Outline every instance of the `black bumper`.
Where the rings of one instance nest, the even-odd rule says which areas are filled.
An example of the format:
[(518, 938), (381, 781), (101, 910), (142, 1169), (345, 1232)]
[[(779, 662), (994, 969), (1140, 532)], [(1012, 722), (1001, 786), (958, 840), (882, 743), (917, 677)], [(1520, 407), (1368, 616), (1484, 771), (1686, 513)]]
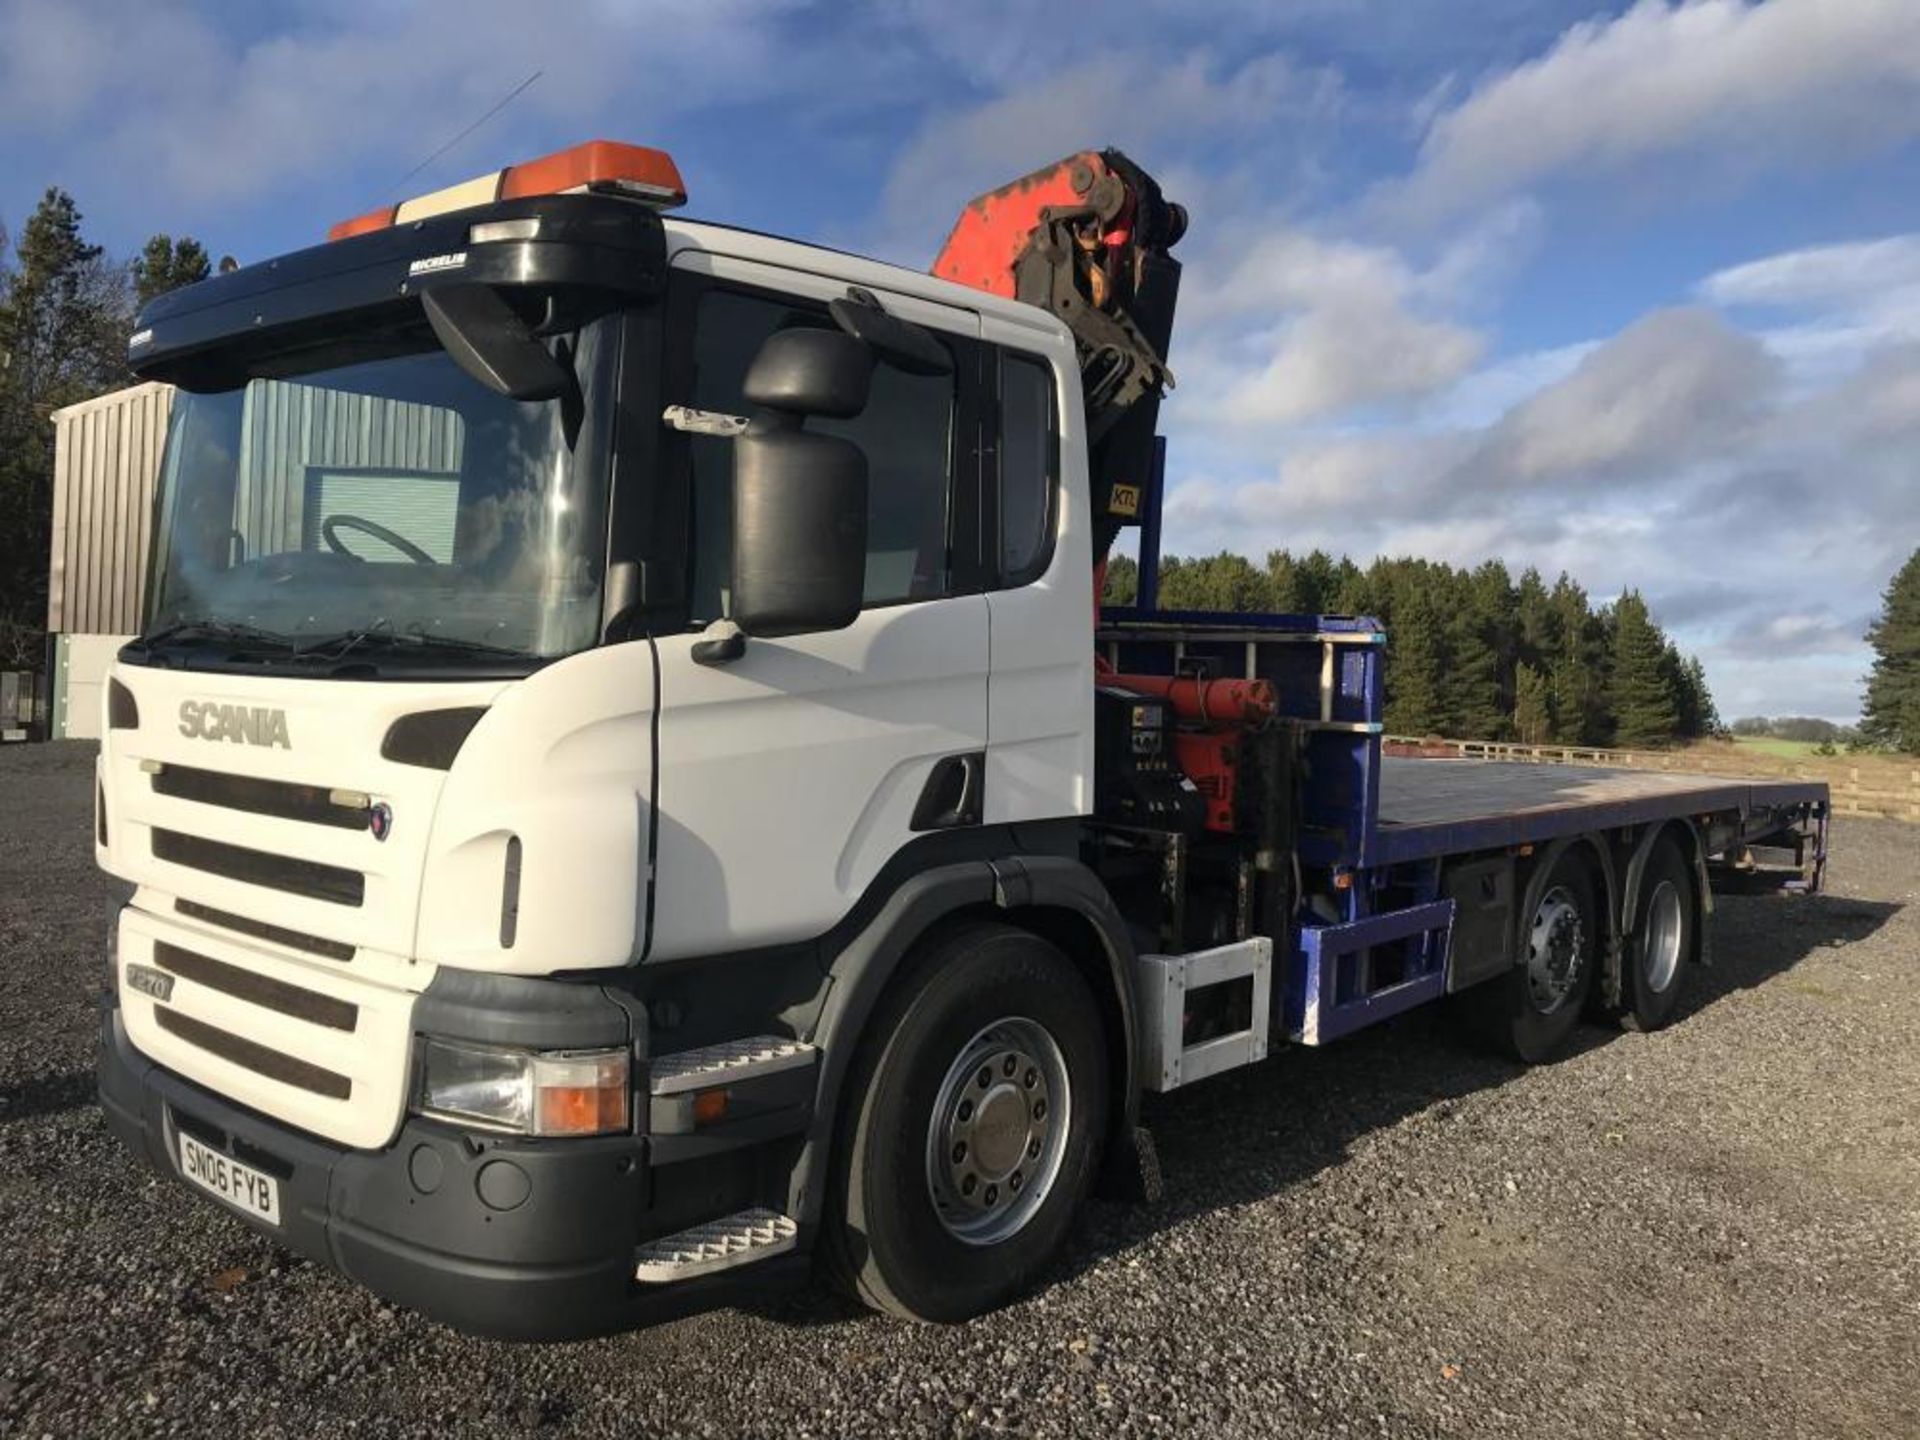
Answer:
[(281, 1224), (275, 1227), (235, 1209), (233, 1213), (280, 1244), (355, 1280), (385, 1298), (467, 1332), (523, 1341), (576, 1338), (645, 1325), (758, 1296), (803, 1279), (808, 1262), (799, 1253), (667, 1286), (642, 1286), (632, 1279), (635, 1249), (654, 1204), (646, 1136), (544, 1142), (486, 1136), (411, 1117), (388, 1148), (373, 1152), (334, 1147), (238, 1106), (154, 1064), (131, 1045), (110, 994), (103, 1010), (98, 1065), (99, 1096), (111, 1128), (134, 1153), (177, 1181), (180, 1130), (280, 1180)]

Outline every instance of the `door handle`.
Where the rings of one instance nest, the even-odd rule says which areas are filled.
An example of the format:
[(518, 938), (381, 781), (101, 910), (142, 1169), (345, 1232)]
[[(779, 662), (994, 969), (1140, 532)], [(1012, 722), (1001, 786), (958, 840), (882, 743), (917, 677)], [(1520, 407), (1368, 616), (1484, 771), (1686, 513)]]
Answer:
[(935, 763), (926, 780), (912, 816), (910, 827), (914, 832), (974, 826), (983, 823), (984, 751), (943, 757)]

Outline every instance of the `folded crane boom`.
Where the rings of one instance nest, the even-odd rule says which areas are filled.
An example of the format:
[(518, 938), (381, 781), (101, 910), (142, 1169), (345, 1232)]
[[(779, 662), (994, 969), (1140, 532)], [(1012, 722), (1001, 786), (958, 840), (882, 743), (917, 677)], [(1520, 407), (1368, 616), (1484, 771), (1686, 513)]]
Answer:
[(1169, 253), (1188, 227), (1185, 208), (1166, 200), (1154, 180), (1118, 150), (1081, 151), (967, 203), (932, 267), (934, 275), (1041, 307), (1064, 322), (1074, 335), (1081, 370), (1089, 437), (1091, 495), (1097, 523), (1094, 554), (1101, 567), (1120, 526), (1138, 521), (1152, 463), (1159, 399), (1175, 383), (1167, 364), (1181, 265)]

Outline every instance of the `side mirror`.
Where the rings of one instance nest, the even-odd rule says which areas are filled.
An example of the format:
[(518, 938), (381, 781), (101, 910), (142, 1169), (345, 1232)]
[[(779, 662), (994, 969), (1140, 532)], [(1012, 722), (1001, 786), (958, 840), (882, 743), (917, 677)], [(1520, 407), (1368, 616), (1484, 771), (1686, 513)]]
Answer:
[(953, 369), (952, 353), (925, 328), (887, 312), (871, 292), (854, 286), (846, 297), (829, 302), (828, 310), (839, 328), (860, 341), (876, 358), (907, 374), (919, 376), (949, 375)]
[(421, 292), (421, 303), (435, 335), (455, 362), (474, 379), (500, 394), (522, 401), (550, 400), (565, 395), (572, 386), (572, 375), (494, 288), (480, 284), (439, 285)]
[(866, 346), (838, 330), (795, 329), (769, 335), (749, 368), (743, 392), (762, 411), (734, 442), (732, 619), (749, 636), (774, 636), (844, 628), (858, 617), (863, 601), (867, 541), (868, 477), (865, 453), (854, 442), (803, 430), (808, 415), (850, 419), (866, 407), (874, 359)]

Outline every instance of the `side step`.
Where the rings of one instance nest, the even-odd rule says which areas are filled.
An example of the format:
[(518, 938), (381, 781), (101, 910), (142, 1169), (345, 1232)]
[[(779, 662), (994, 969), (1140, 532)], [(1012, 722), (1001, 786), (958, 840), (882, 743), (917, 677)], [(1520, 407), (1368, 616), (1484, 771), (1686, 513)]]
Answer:
[(635, 1280), (648, 1283), (669, 1283), (770, 1258), (795, 1248), (798, 1224), (790, 1217), (763, 1208), (748, 1210), (646, 1242), (636, 1252)]
[(812, 1064), (816, 1057), (816, 1048), (809, 1043), (775, 1036), (765, 1036), (723, 1042), (655, 1058), (651, 1065), (649, 1085), (651, 1095), (660, 1096), (732, 1084)]

